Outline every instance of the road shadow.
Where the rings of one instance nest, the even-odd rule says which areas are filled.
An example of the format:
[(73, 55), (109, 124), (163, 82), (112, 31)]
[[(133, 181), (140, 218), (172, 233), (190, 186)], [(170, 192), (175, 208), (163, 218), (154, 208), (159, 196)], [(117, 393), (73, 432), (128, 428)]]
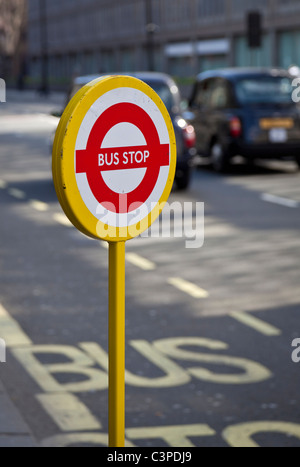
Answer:
[(202, 171), (206, 173), (213, 173), (218, 176), (224, 177), (233, 176), (252, 177), (256, 176), (269, 175), (269, 176), (293, 174), (297, 173), (299, 170), (298, 166), (293, 159), (279, 160), (270, 160), (258, 159), (254, 162), (249, 163), (238, 160), (232, 163), (229, 168), (225, 174), (219, 174), (215, 172), (212, 165), (209, 161), (204, 158), (200, 158), (199, 163), (196, 170), (201, 172)]
[[(25, 194), (24, 202), (30, 199), (34, 199), (45, 203), (50, 204), (57, 202), (57, 198), (53, 182), (51, 178), (46, 178), (44, 179), (34, 180), (18, 181), (8, 184), (7, 189), (8, 195), (10, 189), (20, 190), (19, 191)], [(20, 199), (11, 197), (11, 200), (20, 202)]]

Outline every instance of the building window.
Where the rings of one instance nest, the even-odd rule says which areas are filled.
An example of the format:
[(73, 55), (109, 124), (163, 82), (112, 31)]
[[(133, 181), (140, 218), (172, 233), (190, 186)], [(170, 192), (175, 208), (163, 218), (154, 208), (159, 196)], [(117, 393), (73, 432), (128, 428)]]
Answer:
[(135, 50), (127, 48), (129, 49), (123, 49), (121, 52), (121, 71), (135, 71), (136, 67), (135, 68), (134, 51)]
[(271, 43), (270, 36), (267, 34), (263, 36), (262, 45), (260, 48), (255, 49), (251, 49), (248, 47), (247, 38), (245, 37), (240, 37), (235, 39), (234, 52), (235, 65), (240, 67), (247, 66), (265, 67), (272, 66), (272, 62)]
[(279, 65), (284, 68), (288, 68), (292, 65), (300, 66), (300, 30), (296, 31), (284, 32), (279, 35)]
[(222, 0), (197, 0), (197, 14), (200, 21), (205, 21), (210, 20), (215, 21), (216, 17), (220, 17), (224, 18), (225, 16), (225, 12), (226, 4), (227, 3)]
[(113, 51), (114, 50), (103, 50), (101, 54), (101, 58), (99, 66), (101, 73), (109, 73), (117, 71), (116, 68), (116, 62), (115, 55)]

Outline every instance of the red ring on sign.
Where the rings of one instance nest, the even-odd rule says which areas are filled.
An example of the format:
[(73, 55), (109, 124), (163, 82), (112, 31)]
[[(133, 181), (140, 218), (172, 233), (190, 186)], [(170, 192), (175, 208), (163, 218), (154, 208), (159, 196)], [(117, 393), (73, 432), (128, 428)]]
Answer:
[[(105, 207), (106, 204), (110, 212), (113, 204), (116, 213), (124, 213), (134, 211), (147, 200), (151, 194), (154, 188), (158, 178), (161, 166), (169, 165), (169, 145), (161, 144), (157, 130), (152, 120), (145, 110), (134, 104), (130, 103), (120, 103), (112, 106), (103, 112), (97, 120), (92, 129), (89, 136), (86, 149), (82, 150), (76, 151), (76, 173), (86, 173), (88, 182), (91, 190), (98, 202)], [(147, 145), (145, 148), (151, 148), (152, 157), (147, 169), (144, 177), (138, 187), (129, 193), (123, 194), (116, 193), (107, 186), (102, 176), (101, 169), (98, 164), (98, 156), (104, 139), (109, 130), (119, 123), (126, 123), (134, 124), (144, 135)], [(166, 165), (166, 148), (168, 151), (168, 162)]]

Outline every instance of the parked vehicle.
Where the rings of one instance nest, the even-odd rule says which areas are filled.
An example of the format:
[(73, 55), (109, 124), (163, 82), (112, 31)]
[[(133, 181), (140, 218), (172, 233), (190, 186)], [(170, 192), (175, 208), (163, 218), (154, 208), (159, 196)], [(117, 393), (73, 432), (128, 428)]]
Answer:
[[(188, 188), (191, 176), (191, 170), (196, 152), (195, 146), (196, 138), (194, 127), (183, 118), (181, 108), (181, 98), (179, 90), (176, 84), (172, 78), (166, 74), (150, 72), (138, 72), (134, 73), (124, 73), (137, 78), (143, 81), (156, 91), (164, 103), (171, 117), (175, 131), (177, 146), (177, 165), (175, 179), (178, 188), (183, 190)], [(75, 78), (68, 97), (68, 101), (85, 85), (100, 76), (89, 75)]]
[(237, 155), (243, 156), (249, 161), (253, 161), (257, 158), (284, 158), (288, 156), (294, 157), (300, 168), (300, 106), (292, 100), (293, 89), (292, 82), (293, 78), (286, 70), (272, 69), (224, 69), (201, 73), (197, 78), (189, 104), (191, 110), (192, 120), (196, 133), (196, 148), (201, 155), (210, 157), (215, 170), (222, 172), (227, 170), (233, 157)]

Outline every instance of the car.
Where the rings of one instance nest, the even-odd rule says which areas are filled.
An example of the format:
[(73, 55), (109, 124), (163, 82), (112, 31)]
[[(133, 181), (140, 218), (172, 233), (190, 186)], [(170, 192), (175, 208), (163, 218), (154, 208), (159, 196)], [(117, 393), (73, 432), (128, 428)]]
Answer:
[[(192, 169), (196, 152), (195, 146), (196, 138), (194, 127), (183, 118), (182, 102), (180, 92), (174, 80), (167, 74), (155, 72), (136, 72), (134, 73), (113, 73), (113, 75), (120, 74), (134, 77), (141, 80), (150, 86), (160, 97), (164, 103), (170, 115), (174, 127), (177, 146), (177, 163), (175, 179), (178, 189), (183, 190), (187, 189), (190, 182)], [(73, 81), (72, 86), (68, 95), (68, 101), (85, 85), (101, 76), (97, 75), (77, 76)]]
[(300, 109), (298, 104), (292, 100), (294, 77), (289, 72), (281, 69), (233, 68), (203, 72), (198, 75), (189, 101), (190, 113), (190, 121), (196, 129), (196, 145), (198, 153), (202, 156), (209, 156), (215, 170), (221, 172), (227, 171), (233, 158), (238, 155), (244, 157), (250, 164), (256, 159), (293, 157), (300, 168)]

